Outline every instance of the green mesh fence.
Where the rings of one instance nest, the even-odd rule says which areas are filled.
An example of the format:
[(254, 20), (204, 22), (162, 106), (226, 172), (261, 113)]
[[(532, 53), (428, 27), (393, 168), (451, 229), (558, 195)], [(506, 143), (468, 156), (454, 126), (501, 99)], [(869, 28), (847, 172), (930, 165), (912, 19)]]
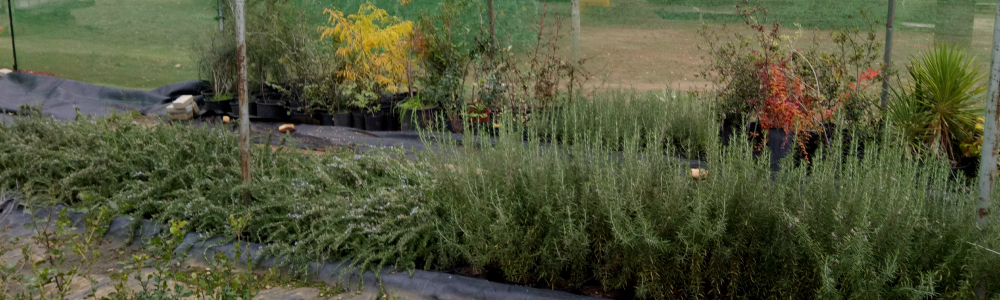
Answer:
[[(616, 85), (632, 86), (641, 89), (679, 88), (684, 89), (704, 89), (708, 82), (695, 76), (705, 69), (704, 52), (697, 47), (706, 41), (697, 33), (703, 25), (722, 36), (744, 28), (743, 19), (736, 11), (737, 0), (624, 0), (596, 1), (581, 0), (582, 12), (581, 48), (585, 58), (589, 58), (592, 66), (606, 70), (605, 80)], [(913, 56), (937, 43), (957, 44), (966, 47), (971, 54), (975, 55), (982, 72), (988, 72), (993, 24), (996, 2), (960, 0), (897, 0), (893, 56), (895, 66), (902, 68)], [(822, 0), (763, 0), (769, 16), (784, 24), (784, 34), (797, 37), (803, 47), (815, 39), (827, 43), (830, 38), (830, 31), (839, 29), (868, 28), (870, 20), (881, 21), (876, 24), (878, 40), (884, 42), (888, 0), (847, 0), (834, 2)], [(549, 12), (566, 18), (570, 17), (571, 8), (569, 0), (553, 0), (542, 2)]]
[[(135, 88), (150, 88), (174, 82), (198, 78), (196, 49), (207, 42), (218, 29), (218, 0), (12, 0), (21, 69), (44, 71), (66, 78), (97, 84)], [(707, 81), (696, 77), (706, 65), (698, 46), (704, 42), (697, 32), (704, 24), (713, 29), (727, 23), (730, 29), (739, 27), (743, 20), (734, 12), (734, 0), (580, 0), (583, 4), (581, 50), (598, 82), (647, 90), (671, 87), (685, 89), (704, 88)], [(935, 43), (954, 43), (966, 46), (976, 56), (985, 73), (988, 68), (995, 3), (983, 0), (898, 0), (894, 56), (898, 66)], [(833, 2), (822, 0), (766, 0), (770, 15), (786, 25), (786, 34), (796, 35), (796, 26), (801, 26), (802, 41), (816, 37), (829, 39), (829, 30), (867, 26), (862, 10), (873, 19), (885, 20), (887, 0), (849, 0)], [(496, 0), (499, 35), (522, 49), (530, 49), (540, 13), (546, 12), (550, 19), (563, 18), (563, 33), (569, 34), (570, 0)], [(321, 9), (332, 6), (351, 14), (364, 0), (289, 0), (306, 12), (308, 26), (322, 26), (326, 20)], [(416, 0), (403, 7), (397, 0), (372, 0), (376, 5), (411, 21), (424, 12), (435, 12), (441, 0)], [(0, 67), (12, 66), (9, 29), (6, 23), (6, 2), (2, 2), (3, 30), (0, 34)], [(470, 13), (463, 20), (478, 27), (483, 21), (480, 14)], [(884, 23), (879, 23), (879, 40), (884, 36)], [(571, 41), (566, 38), (563, 43), (567, 53)]]
[[(218, 30), (218, 0), (12, 0), (20, 69), (48, 72), (70, 79), (110, 86), (147, 89), (170, 83), (198, 78), (196, 50), (209, 41), (212, 34)], [(326, 19), (322, 12), (324, 7), (338, 8), (347, 12), (355, 12), (362, 1), (353, 0), (335, 1), (294, 0), (295, 4), (304, 9), (312, 25), (317, 27), (323, 25)], [(424, 10), (433, 12), (437, 7), (437, 0), (416, 1), (402, 8), (397, 1), (380, 0), (373, 3), (407, 19), (414, 19)], [(0, 34), (0, 66), (10, 68), (13, 64), (5, 1), (3, 5), (3, 30)], [(497, 1), (500, 8), (506, 12), (515, 11), (519, 14), (537, 11), (533, 1)], [(506, 22), (497, 27), (503, 32), (521, 25), (517, 22)], [(228, 9), (224, 9), (224, 15), (230, 15)]]

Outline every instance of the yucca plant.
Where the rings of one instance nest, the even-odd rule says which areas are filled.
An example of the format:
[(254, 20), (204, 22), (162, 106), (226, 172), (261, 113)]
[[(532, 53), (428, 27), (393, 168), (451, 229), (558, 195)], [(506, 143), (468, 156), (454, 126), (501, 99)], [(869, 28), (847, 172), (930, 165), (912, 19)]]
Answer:
[(888, 117), (903, 133), (910, 142), (912, 150), (926, 149), (941, 156), (946, 155), (951, 159), (956, 159), (953, 145), (968, 138), (975, 128), (976, 120), (982, 113), (982, 109), (980, 96), (986, 88), (977, 83), (983, 78), (973, 58), (967, 58), (963, 50), (950, 46), (942, 45), (921, 56), (912, 59), (908, 71), (913, 80), (912, 84), (894, 92), (895, 96)]

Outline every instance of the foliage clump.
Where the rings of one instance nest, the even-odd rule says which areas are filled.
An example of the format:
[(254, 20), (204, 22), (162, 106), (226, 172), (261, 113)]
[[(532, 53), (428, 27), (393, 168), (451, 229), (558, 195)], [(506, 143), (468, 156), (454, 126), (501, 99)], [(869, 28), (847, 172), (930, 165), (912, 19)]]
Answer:
[(330, 39), (337, 48), (336, 53), (344, 62), (344, 68), (338, 71), (337, 75), (344, 79), (348, 85), (344, 92), (352, 96), (351, 104), (356, 107), (377, 110), (375, 102), (384, 93), (395, 93), (401, 90), (401, 86), (409, 82), (408, 71), (411, 66), (409, 52), (411, 47), (409, 42), (413, 35), (413, 23), (391, 15), (367, 1), (359, 9), (357, 13), (346, 16), (341, 11), (333, 9), (325, 9), (323, 13), (329, 15), (328, 22), (330, 26), (321, 27), (321, 39)]
[(863, 10), (861, 15), (868, 21), (868, 30), (843, 29), (830, 33), (836, 46), (834, 51), (820, 51), (818, 39), (808, 50), (795, 47), (801, 31), (794, 36), (782, 34), (782, 23), (768, 17), (768, 10), (761, 5), (751, 5), (749, 1), (744, 1), (736, 7), (738, 14), (744, 18), (744, 24), (753, 34), (734, 33), (734, 40), (725, 39), (705, 26), (701, 33), (706, 39), (711, 62), (709, 70), (700, 75), (711, 79), (722, 87), (718, 97), (719, 118), (735, 124), (744, 118), (759, 123), (764, 129), (779, 129), (796, 136), (800, 145), (807, 139), (817, 134), (827, 135), (828, 124), (834, 123), (835, 115), (839, 114), (851, 126), (871, 128), (880, 122), (879, 102), (871, 84), (885, 77), (877, 61), (880, 44), (876, 39), (874, 22)]

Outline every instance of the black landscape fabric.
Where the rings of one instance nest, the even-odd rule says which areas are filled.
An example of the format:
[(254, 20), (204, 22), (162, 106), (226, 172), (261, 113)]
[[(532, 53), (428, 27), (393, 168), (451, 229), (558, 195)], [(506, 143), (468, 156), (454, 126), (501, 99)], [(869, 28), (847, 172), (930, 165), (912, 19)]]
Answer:
[(113, 113), (121, 113), (135, 110), (145, 114), (160, 115), (164, 114), (164, 107), (181, 95), (200, 95), (203, 85), (201, 81), (188, 81), (168, 85), (149, 91), (121, 89), (94, 85), (66, 79), (22, 73), (12, 73), (0, 77), (0, 111), (17, 114), (21, 106), (40, 107), (43, 115), (50, 116), (60, 120), (74, 120), (78, 110), (84, 115), (104, 116)]

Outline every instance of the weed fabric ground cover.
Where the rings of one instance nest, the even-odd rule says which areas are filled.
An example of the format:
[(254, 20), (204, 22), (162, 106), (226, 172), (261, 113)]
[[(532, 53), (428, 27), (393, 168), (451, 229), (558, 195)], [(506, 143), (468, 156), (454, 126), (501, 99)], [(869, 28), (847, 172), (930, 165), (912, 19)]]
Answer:
[[(93, 85), (66, 79), (23, 73), (13, 73), (0, 77), (0, 111), (4, 116), (0, 117), (0, 121), (11, 121), (12, 116), (20, 114), (29, 115), (35, 112), (18, 112), (23, 109), (36, 110), (41, 114), (58, 120), (69, 121), (81, 116), (89, 116), (100, 117), (137, 111), (144, 115), (157, 116), (164, 116), (164, 108), (174, 99), (182, 95), (196, 95), (197, 101), (201, 101), (200, 92), (205, 88), (204, 83), (197, 81), (182, 82), (168, 85), (149, 91), (129, 90)], [(328, 146), (346, 146), (355, 145), (361, 148), (398, 146), (408, 150), (423, 151), (425, 147), (419, 132), (365, 132), (344, 127), (322, 126), (299, 124), (293, 138), (298, 141), (298, 147), (305, 148), (321, 149)], [(280, 122), (253, 122), (254, 131), (265, 133), (274, 132)], [(431, 137), (436, 140), (451, 139), (462, 142), (464, 134), (432, 133)], [(205, 120), (192, 122), (199, 125), (203, 121), (219, 123), (220, 119), (205, 113)], [(688, 161), (693, 168), (702, 168), (706, 164), (698, 161)], [(279, 138), (272, 138), (272, 145), (281, 144), (274, 140)], [(592, 114), (595, 107), (587, 107), (592, 111), (585, 111)], [(558, 129), (548, 129), (562, 133)], [(645, 119), (644, 123), (654, 122)], [(574, 123), (570, 126), (582, 126)], [(645, 110), (652, 108), (647, 106)]]
[[(385, 293), (404, 299), (547, 299), (555, 300), (596, 299), (561, 292), (509, 285), (452, 274), (416, 270), (411, 273), (407, 270), (399, 270), (388, 267), (379, 270), (377, 278), (374, 272), (361, 273), (347, 267), (350, 262), (332, 263), (317, 262), (310, 264), (310, 280), (324, 283), (333, 286), (342, 286), (350, 289), (345, 295), (345, 299), (377, 299)], [(225, 238), (207, 238), (197, 233), (192, 232), (185, 235), (184, 241), (173, 252), (183, 257), (182, 266), (204, 267), (216, 252), (223, 252), (231, 259), (244, 262), (248, 259), (258, 260), (257, 270), (280, 267), (280, 258), (263, 256), (263, 245), (252, 243), (237, 244)], [(149, 240), (158, 235), (166, 235), (168, 226), (142, 219), (137, 223), (128, 218), (118, 217), (111, 222), (104, 238), (106, 242), (136, 249), (144, 247)], [(11, 195), (0, 195), (0, 227), (10, 228), (9, 237), (25, 239), (35, 235), (34, 230), (23, 227), (33, 218), (54, 217), (62, 206), (35, 209), (33, 214), (28, 214), (16, 202), (18, 198)], [(86, 215), (72, 212), (70, 216), (79, 231), (85, 230), (82, 220)], [(236, 246), (250, 250), (237, 259)]]
[(93, 85), (67, 79), (22, 73), (12, 73), (0, 77), (0, 112), (11, 112), (16, 114), (23, 107), (39, 107), (42, 114), (51, 116), (60, 120), (74, 120), (78, 113), (85, 115), (104, 116), (113, 113), (124, 113), (130, 111), (139, 111), (144, 114), (163, 115), (165, 106), (181, 95), (198, 95), (203, 85), (197, 81), (181, 82), (164, 86), (151, 91), (143, 91), (122, 89)]

